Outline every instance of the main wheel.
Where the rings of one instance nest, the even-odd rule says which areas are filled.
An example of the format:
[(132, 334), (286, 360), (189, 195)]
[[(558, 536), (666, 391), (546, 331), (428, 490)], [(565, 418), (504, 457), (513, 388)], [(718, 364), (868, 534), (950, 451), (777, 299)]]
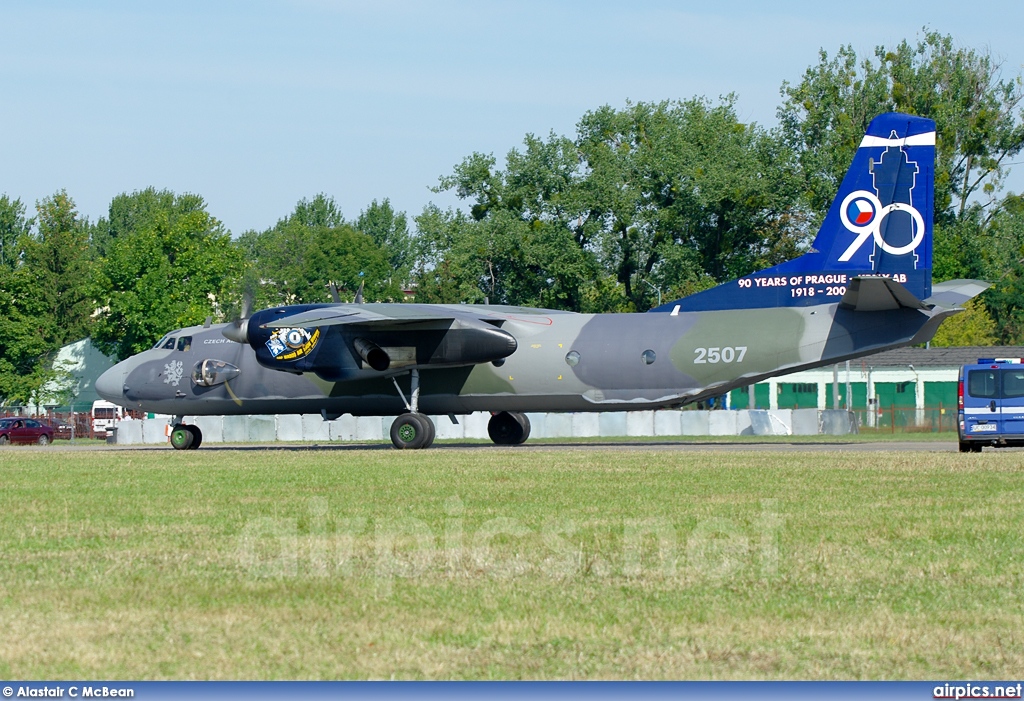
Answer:
[(181, 424), (176, 424), (172, 429), (170, 440), (172, 446), (177, 450), (188, 450), (192, 444), (194, 437), (188, 426)]
[(419, 449), (427, 447), (433, 435), (433, 427), (429, 419), (419, 414), (406, 413), (397, 417), (391, 426), (390, 437), (396, 449)]
[(196, 425), (188, 425), (186, 428), (192, 436), (191, 444), (187, 448), (193, 450), (198, 449), (202, 442), (202, 432)]
[(528, 439), (530, 432), (530, 423), (525, 414), (514, 412), (499, 412), (491, 417), (488, 424), (488, 435), (496, 445), (520, 445)]
[(43, 434), (38, 437), (37, 441), (38, 445), (43, 446), (47, 446), (50, 442), (50, 438), (45, 434)]
[(424, 424), (428, 435), (427, 435), (423, 448), (428, 448), (432, 446), (436, 436), (436, 428), (432, 420), (427, 415), (419, 414), (420, 419)]

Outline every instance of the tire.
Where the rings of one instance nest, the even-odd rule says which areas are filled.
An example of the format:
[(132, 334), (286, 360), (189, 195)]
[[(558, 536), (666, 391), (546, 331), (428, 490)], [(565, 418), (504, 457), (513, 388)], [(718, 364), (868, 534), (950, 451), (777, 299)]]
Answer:
[(46, 446), (50, 444), (50, 438), (45, 434), (41, 434), (37, 440), (38, 445), (42, 446)]
[(0, 435), (0, 445), (6, 445), (10, 443), (10, 439), (8, 435), (4, 434), (6, 435)]
[(973, 452), (973, 446), (969, 443), (961, 440), (958, 444), (959, 452), (964, 453)]
[(189, 425), (185, 427), (192, 436), (192, 440), (187, 449), (191, 450), (195, 450), (199, 448), (202, 442), (202, 432), (196, 425)]
[(431, 419), (427, 416), (423, 414), (419, 414), (418, 416), (423, 423), (427, 432), (427, 436), (422, 447), (424, 449), (431, 447), (436, 437), (436, 427)]
[(193, 435), (188, 427), (181, 424), (177, 424), (172, 429), (170, 440), (172, 446), (177, 450), (185, 450), (189, 449), (193, 441)]
[(432, 424), (419, 414), (406, 413), (397, 417), (391, 427), (390, 436), (395, 449), (420, 449), (426, 447), (432, 434)]
[(516, 412), (499, 412), (491, 417), (488, 424), (488, 435), (496, 445), (520, 445), (529, 437), (530, 425), (528, 418), (523, 414)]

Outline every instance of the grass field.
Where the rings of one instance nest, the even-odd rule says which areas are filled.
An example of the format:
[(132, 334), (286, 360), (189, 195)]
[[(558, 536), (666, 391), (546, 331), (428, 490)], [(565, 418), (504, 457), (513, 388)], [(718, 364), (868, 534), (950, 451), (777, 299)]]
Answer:
[(635, 449), (363, 451), (59, 451), (30, 448), (0, 449), (0, 672), (2, 678), (755, 678), (1015, 678), (1024, 667), (1024, 453), (776, 452), (652, 451)]

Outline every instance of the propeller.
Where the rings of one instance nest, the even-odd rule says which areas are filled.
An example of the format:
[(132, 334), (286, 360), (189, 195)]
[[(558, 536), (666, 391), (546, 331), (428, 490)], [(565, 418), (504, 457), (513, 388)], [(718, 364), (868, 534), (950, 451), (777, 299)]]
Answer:
[(342, 301), (340, 297), (336, 283), (332, 281), (328, 283), (327, 287), (328, 287), (333, 303), (341, 303)]
[(248, 343), (248, 327), (249, 317), (251, 316), (254, 296), (251, 288), (247, 288), (243, 294), (242, 305), (240, 314), (222, 330), (222, 334), (229, 340), (244, 344)]

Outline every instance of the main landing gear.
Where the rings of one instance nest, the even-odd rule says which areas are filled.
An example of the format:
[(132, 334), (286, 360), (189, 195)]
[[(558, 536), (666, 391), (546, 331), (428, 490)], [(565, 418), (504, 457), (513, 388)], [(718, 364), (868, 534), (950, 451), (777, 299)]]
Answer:
[(524, 413), (514, 412), (498, 412), (493, 415), (488, 423), (488, 435), (496, 445), (519, 445), (523, 443), (529, 438), (531, 427), (528, 417)]
[(173, 448), (177, 450), (194, 450), (199, 448), (202, 442), (202, 433), (198, 427), (194, 425), (186, 425), (181, 422), (182, 417), (175, 417), (173, 423), (170, 437), (170, 441)]
[(396, 418), (391, 427), (390, 434), (393, 445), (398, 449), (424, 449), (432, 446), (436, 433), (435, 426), (429, 417), (419, 412), (418, 403), (420, 391), (418, 369), (412, 369), (410, 374), (411, 380), (411, 397), (407, 400), (395, 377), (391, 378), (408, 411)]

